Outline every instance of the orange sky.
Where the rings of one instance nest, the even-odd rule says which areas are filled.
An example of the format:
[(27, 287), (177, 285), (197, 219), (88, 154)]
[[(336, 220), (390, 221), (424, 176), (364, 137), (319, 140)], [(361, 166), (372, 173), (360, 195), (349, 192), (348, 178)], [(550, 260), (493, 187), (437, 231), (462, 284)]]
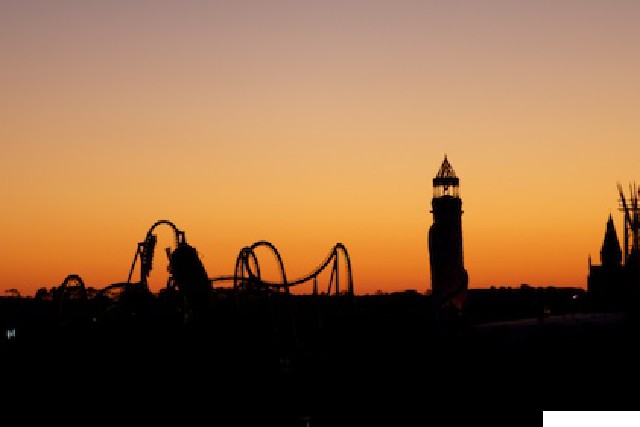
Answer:
[[(199, 251), (210, 276), (232, 273), (238, 250), (258, 240), (269, 240), (280, 250), (290, 277), (303, 276), (321, 261), (336, 242), (344, 243), (352, 255), (356, 293), (429, 288), (427, 233), (430, 223), (431, 182), (446, 152), (461, 181), (465, 259), (471, 285), (586, 286), (588, 254), (597, 262), (608, 214), (612, 213), (621, 238), (623, 217), (617, 210), (617, 181), (625, 185), (637, 179), (640, 144), (640, 3), (633, 1), (357, 1), (82, 2), (62, 1), (3, 1), (0, 5), (0, 188), (4, 242), (0, 248), (0, 289), (16, 288), (25, 294), (60, 284), (68, 274), (79, 274), (89, 286), (100, 288), (126, 279), (137, 244), (157, 219), (172, 220)], [(170, 229), (158, 229), (160, 250), (171, 242)], [(161, 276), (167, 258), (158, 250), (155, 266)], [(163, 279), (151, 280), (157, 290)]]

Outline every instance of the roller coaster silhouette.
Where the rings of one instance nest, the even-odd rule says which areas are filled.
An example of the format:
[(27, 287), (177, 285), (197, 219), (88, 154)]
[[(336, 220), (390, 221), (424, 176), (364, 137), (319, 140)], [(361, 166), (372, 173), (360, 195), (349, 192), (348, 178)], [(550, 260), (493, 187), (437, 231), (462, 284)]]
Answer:
[[(340, 287), (339, 263), (340, 255), (344, 258), (346, 264), (347, 278), (347, 289), (343, 292), (353, 297), (354, 293), (351, 262), (347, 249), (342, 243), (337, 243), (323, 262), (312, 272), (300, 278), (293, 280), (288, 280), (283, 260), (281, 254), (273, 244), (267, 241), (261, 240), (241, 249), (237, 258), (233, 275), (219, 276), (207, 279), (212, 286), (217, 282), (233, 282), (233, 290), (238, 292), (264, 291), (289, 293), (291, 288), (313, 281), (313, 294), (318, 295), (318, 276), (331, 265), (331, 273), (326, 294), (338, 296), (342, 294)], [(116, 287), (136, 285), (132, 280), (133, 274), (137, 261), (140, 260), (140, 281), (136, 284), (148, 289), (148, 278), (152, 269), (154, 252), (157, 240), (157, 236), (153, 232), (159, 225), (168, 225), (174, 232), (176, 249), (172, 252), (167, 247), (166, 252), (170, 262), (169, 269), (171, 273), (166, 287), (186, 290), (194, 286), (193, 278), (182, 275), (175, 271), (186, 272), (201, 276), (204, 269), (194, 249), (190, 250), (184, 248), (193, 248), (186, 243), (185, 232), (177, 228), (175, 224), (167, 220), (158, 220), (148, 231), (144, 241), (140, 242), (132, 263), (127, 281), (123, 284), (115, 284)], [(256, 250), (261, 247), (267, 247), (276, 258), (280, 272), (281, 282), (263, 280)], [(190, 254), (181, 257), (177, 256), (183, 250)]]
[[(280, 293), (289, 294), (291, 289), (313, 281), (312, 295), (317, 296), (322, 295), (338, 297), (345, 296), (354, 299), (354, 291), (351, 261), (346, 247), (341, 243), (335, 244), (323, 262), (309, 274), (292, 280), (288, 278), (281, 254), (272, 243), (262, 240), (242, 248), (237, 257), (233, 275), (224, 275), (209, 278), (196, 250), (186, 242), (185, 233), (169, 220), (159, 220), (150, 227), (143, 241), (139, 243), (130, 268), (126, 282), (113, 283), (99, 290), (93, 298), (118, 299), (120, 294), (149, 293), (148, 279), (152, 270), (157, 237), (154, 231), (160, 226), (169, 226), (174, 233), (175, 249), (166, 248), (166, 253), (169, 260), (169, 276), (166, 287), (163, 291), (174, 291), (182, 294), (188, 306), (196, 305), (196, 298), (208, 298), (216, 290), (232, 290), (237, 297), (243, 294), (267, 294)], [(77, 274), (69, 274), (57, 289), (60, 311), (64, 309), (69, 300), (90, 300), (83, 280)], [(268, 248), (276, 259), (281, 281), (271, 281), (263, 279), (257, 252), (258, 248)], [(329, 268), (330, 275), (325, 292), (319, 290), (319, 276)], [(341, 257), (346, 267), (346, 289), (341, 289)], [(215, 283), (232, 282), (232, 288), (215, 287)], [(139, 266), (139, 281), (133, 281), (137, 263)]]
[[(331, 273), (326, 294), (330, 296), (333, 288), (335, 296), (340, 296), (339, 265), (339, 255), (342, 254), (346, 262), (347, 274), (347, 287), (346, 294), (353, 296), (353, 282), (350, 259), (346, 247), (341, 243), (337, 243), (326, 258), (315, 270), (303, 277), (293, 280), (287, 280), (286, 272), (282, 258), (279, 252), (273, 244), (267, 241), (259, 241), (249, 246), (242, 248), (236, 260), (235, 272), (233, 276), (221, 276), (212, 278), (210, 282), (227, 281), (233, 281), (233, 287), (234, 291), (268, 290), (290, 292), (290, 287), (298, 286), (313, 280), (313, 295), (318, 295), (318, 276), (331, 264)], [(256, 251), (260, 246), (269, 248), (277, 260), (281, 278), (280, 282), (267, 281), (262, 279)]]
[[(126, 281), (111, 284), (90, 294), (82, 279), (76, 274), (70, 274), (52, 294), (59, 319), (66, 324), (73, 320), (84, 319), (102, 325), (117, 324), (125, 330), (130, 327), (132, 316), (152, 322), (168, 324), (173, 328), (187, 327), (191, 330), (198, 330), (198, 340), (219, 339), (210, 335), (226, 336), (235, 343), (236, 337), (228, 337), (233, 334), (243, 335), (245, 339), (255, 339), (256, 343), (275, 346), (279, 363), (290, 364), (290, 355), (303, 345), (299, 335), (295, 317), (305, 317), (304, 323), (334, 325), (342, 317), (335, 312), (354, 311), (355, 299), (351, 262), (347, 249), (342, 243), (337, 243), (322, 262), (310, 273), (292, 280), (288, 277), (281, 254), (272, 243), (262, 240), (242, 248), (237, 257), (233, 275), (209, 277), (194, 247), (187, 243), (185, 233), (169, 220), (159, 220), (149, 228), (143, 241), (138, 244)], [(152, 270), (157, 241), (156, 228), (167, 225), (173, 232), (175, 248), (166, 248), (169, 275), (166, 286), (155, 294), (150, 291), (148, 280)], [(276, 259), (280, 280), (265, 280), (258, 255), (258, 249), (268, 249)], [(299, 294), (304, 308), (296, 312), (291, 303), (292, 288), (299, 287), (312, 282), (311, 292)], [(319, 280), (324, 271), (329, 275), (327, 287), (319, 290)], [(133, 278), (139, 266), (139, 280)], [(317, 316), (309, 322), (311, 315)]]

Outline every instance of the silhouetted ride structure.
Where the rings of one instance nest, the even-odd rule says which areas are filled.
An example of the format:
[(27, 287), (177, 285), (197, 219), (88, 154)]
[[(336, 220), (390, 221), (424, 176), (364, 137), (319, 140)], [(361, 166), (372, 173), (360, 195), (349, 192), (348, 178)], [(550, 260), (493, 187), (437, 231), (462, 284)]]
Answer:
[[(290, 288), (313, 281), (312, 295), (318, 295), (318, 278), (330, 265), (331, 271), (327, 287), (326, 295), (341, 295), (340, 282), (340, 254), (343, 258), (346, 266), (347, 282), (346, 294), (352, 296), (354, 295), (351, 261), (346, 247), (341, 243), (337, 243), (323, 262), (312, 272), (302, 277), (292, 280), (288, 280), (282, 257), (276, 247), (268, 241), (258, 241), (251, 245), (242, 248), (237, 258), (233, 276), (219, 276), (211, 279), (211, 283), (229, 281), (233, 281), (233, 290), (239, 292), (261, 290), (290, 293)], [(265, 247), (269, 249), (276, 259), (278, 266), (281, 280), (278, 282), (263, 280), (256, 250), (261, 247)]]
[[(175, 245), (176, 249), (182, 244), (186, 244), (185, 232), (178, 229), (174, 223), (168, 220), (159, 220), (150, 227), (146, 234), (145, 240), (139, 243), (127, 279), (127, 283), (131, 283), (132, 278), (137, 261), (140, 260), (140, 279), (139, 283), (146, 288), (148, 288), (148, 278), (153, 266), (153, 260), (155, 248), (157, 241), (157, 236), (153, 233), (158, 226), (163, 225), (169, 226), (174, 231)], [(170, 257), (170, 248), (166, 248), (167, 257)]]
[[(319, 295), (318, 278), (329, 267), (331, 271), (325, 295), (354, 295), (353, 278), (350, 257), (344, 244), (336, 243), (324, 261), (315, 269), (307, 275), (292, 280), (288, 278), (282, 257), (276, 246), (267, 241), (262, 240), (242, 248), (237, 257), (233, 275), (217, 276), (209, 279), (210, 285), (220, 282), (233, 282), (233, 292), (244, 292), (261, 291), (289, 293), (291, 288), (313, 281), (312, 295)], [(148, 278), (153, 267), (153, 260), (157, 238), (154, 232), (157, 227), (163, 225), (169, 226), (174, 231), (175, 245), (176, 249), (172, 252), (169, 247), (165, 249), (170, 262), (169, 268), (171, 272), (176, 267), (171, 265), (171, 257), (174, 252), (187, 245), (184, 231), (180, 230), (175, 224), (167, 220), (159, 220), (150, 227), (146, 234), (145, 240), (139, 243), (126, 282), (113, 285), (117, 287), (129, 285), (138, 285), (148, 290)], [(263, 279), (258, 256), (257, 248), (268, 248), (276, 259), (280, 275), (280, 281), (272, 281)], [(342, 256), (346, 271), (346, 289), (341, 289), (340, 270), (340, 260)], [(140, 265), (140, 278), (138, 282), (132, 282), (135, 268), (138, 261)], [(174, 275), (170, 275), (168, 280), (167, 287), (177, 286)]]
[[(198, 341), (234, 347), (239, 361), (250, 354), (259, 355), (262, 364), (275, 360), (277, 366), (265, 370), (280, 371), (290, 369), (295, 354), (315, 346), (313, 341), (319, 336), (340, 334), (345, 314), (352, 311), (355, 305), (353, 280), (350, 255), (343, 243), (337, 243), (322, 262), (311, 272), (301, 277), (289, 279), (281, 253), (272, 243), (262, 240), (242, 248), (237, 257), (233, 274), (210, 278), (194, 247), (187, 243), (186, 234), (171, 221), (162, 219), (154, 223), (148, 230), (143, 241), (139, 242), (125, 282), (114, 283), (98, 290), (86, 287), (83, 280), (76, 274), (69, 275), (62, 284), (45, 297), (55, 301), (57, 319), (66, 325), (93, 324), (92, 328), (120, 329), (120, 335), (127, 336), (142, 328), (163, 335), (172, 330), (176, 333), (184, 328), (193, 339), (193, 331), (197, 331)], [(169, 275), (165, 287), (155, 294), (150, 290), (148, 281), (154, 264), (158, 227), (168, 227), (173, 233), (174, 248), (166, 248)], [(259, 249), (267, 249), (275, 257), (280, 280), (266, 280), (259, 256)], [(310, 293), (298, 293), (300, 308), (291, 304), (291, 288), (303, 286), (308, 283), (313, 283)], [(328, 279), (326, 288), (319, 289), (320, 278), (325, 272)], [(215, 285), (222, 283), (233, 283), (228, 287)], [(136, 268), (140, 274), (136, 280)]]
[(58, 300), (61, 305), (65, 303), (65, 301), (72, 300), (87, 300), (88, 298), (87, 290), (84, 282), (80, 276), (75, 274), (70, 274), (65, 278), (63, 282), (58, 288)]
[[(331, 249), (327, 257), (313, 271), (299, 278), (290, 279), (287, 274), (282, 256), (273, 243), (262, 240), (242, 248), (237, 257), (233, 275), (209, 277), (195, 249), (187, 243), (186, 234), (171, 221), (163, 219), (156, 222), (149, 228), (143, 241), (139, 242), (125, 282), (113, 283), (101, 289), (89, 293), (81, 277), (73, 273), (67, 276), (61, 285), (53, 289), (49, 298), (54, 299), (60, 313), (78, 312), (81, 305), (104, 306), (109, 304), (116, 305), (125, 301), (131, 310), (142, 304), (147, 304), (151, 298), (161, 298), (182, 313), (184, 322), (189, 322), (196, 316), (204, 316), (206, 311), (216, 310), (211, 301), (224, 299), (232, 295), (236, 298), (236, 308), (240, 307), (238, 301), (243, 298), (276, 294), (289, 295), (291, 289), (312, 282), (311, 297), (331, 297), (355, 301), (351, 260), (344, 244), (338, 243)], [(155, 296), (150, 290), (148, 280), (153, 267), (157, 240), (156, 229), (161, 226), (169, 227), (173, 231), (174, 249), (166, 248), (169, 274), (165, 287)], [(276, 259), (280, 281), (266, 280), (260, 265), (258, 253), (259, 248), (267, 248)], [(330, 272), (326, 289), (319, 289), (319, 278), (326, 271)], [(231, 282), (233, 287), (214, 287), (217, 283)], [(139, 279), (135, 280), (136, 267), (139, 267)], [(275, 302), (271, 297), (265, 304)], [(99, 313), (93, 317), (100, 319)], [(341, 285), (346, 280), (346, 286)]]
[[(158, 371), (180, 377), (199, 377), (231, 387), (250, 384), (252, 388), (269, 387), (270, 381), (281, 381), (294, 376), (314, 375), (316, 364), (338, 364), (337, 354), (346, 349), (353, 340), (352, 329), (355, 298), (351, 260), (345, 244), (336, 243), (324, 260), (308, 274), (292, 278), (287, 274), (283, 257), (274, 244), (261, 240), (242, 248), (238, 254), (232, 274), (214, 277), (209, 277), (196, 249), (187, 242), (186, 233), (169, 220), (161, 219), (152, 225), (138, 244), (125, 281), (110, 284), (100, 289), (88, 287), (78, 274), (69, 274), (61, 284), (48, 290), (42, 287), (27, 307), (28, 317), (7, 321), (5, 328), (22, 339), (10, 341), (27, 343), (6, 347), (23, 349), (17, 358), (22, 364), (30, 360), (21, 355), (50, 354), (55, 363), (68, 369), (91, 370), (86, 364), (94, 363), (109, 367), (101, 381), (137, 376), (142, 365), (131, 365), (130, 359), (145, 360), (150, 373)], [(166, 248), (169, 275), (165, 286), (153, 293), (149, 285), (158, 240), (156, 232), (162, 227), (168, 227), (173, 235), (173, 246)], [(275, 258), (278, 275), (273, 275), (261, 258), (265, 250)], [(69, 362), (78, 354), (86, 355), (87, 361)], [(163, 355), (171, 364), (152, 361)]]

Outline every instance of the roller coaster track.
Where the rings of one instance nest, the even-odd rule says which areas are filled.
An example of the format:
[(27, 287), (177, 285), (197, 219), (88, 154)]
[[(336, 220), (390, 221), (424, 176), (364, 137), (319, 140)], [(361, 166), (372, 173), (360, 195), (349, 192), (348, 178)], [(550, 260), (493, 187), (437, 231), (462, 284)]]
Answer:
[(89, 299), (87, 289), (81, 277), (76, 274), (69, 274), (57, 288), (53, 296), (53, 300), (56, 307), (57, 314), (65, 322), (82, 312), (82, 307), (85, 306)]
[(87, 300), (88, 298), (87, 291), (84, 282), (81, 277), (75, 274), (69, 274), (64, 280), (62, 284), (58, 287), (59, 297), (61, 302), (74, 296), (82, 300)]
[[(233, 287), (234, 291), (258, 289), (270, 290), (278, 292), (282, 291), (289, 293), (290, 288), (306, 283), (313, 280), (313, 293), (318, 294), (317, 280), (320, 274), (331, 265), (331, 273), (326, 294), (331, 296), (332, 288), (335, 295), (340, 295), (339, 259), (341, 253), (346, 264), (347, 280), (346, 294), (354, 296), (351, 262), (347, 249), (342, 243), (338, 243), (333, 247), (324, 261), (318, 267), (308, 274), (294, 280), (288, 280), (281, 255), (275, 246), (271, 242), (260, 240), (249, 246), (242, 248), (237, 258), (233, 276), (220, 276), (209, 279), (211, 283), (226, 281), (233, 281)], [(277, 261), (280, 272), (280, 282), (275, 282), (262, 279), (260, 267), (255, 250), (261, 247), (265, 247), (271, 250)]]
[[(313, 294), (318, 295), (318, 278), (327, 268), (331, 269), (326, 295), (354, 295), (351, 261), (346, 247), (341, 243), (334, 245), (325, 259), (313, 271), (306, 275), (292, 280), (288, 279), (282, 257), (276, 247), (268, 241), (261, 240), (241, 249), (236, 260), (234, 274), (216, 277), (207, 279), (212, 289), (215, 282), (233, 282), (233, 293), (252, 291), (282, 292), (289, 294), (291, 288), (313, 281)], [(150, 227), (143, 242), (138, 243), (137, 250), (132, 262), (126, 282), (112, 284), (98, 291), (95, 296), (100, 297), (120, 293), (128, 289), (139, 288), (148, 290), (147, 279), (152, 268), (156, 239), (154, 232), (157, 227), (163, 225), (169, 226), (174, 231), (176, 248), (182, 244), (186, 243), (185, 233), (169, 220), (159, 220)], [(268, 248), (276, 259), (280, 275), (280, 281), (263, 280), (258, 257), (256, 251), (260, 248)], [(87, 294), (83, 280), (77, 275), (69, 275), (60, 287), (61, 295), (67, 295), (68, 291), (79, 292), (86, 300)], [(340, 259), (342, 257), (346, 270), (346, 290), (341, 290), (340, 271), (341, 264)], [(139, 260), (140, 268), (140, 281), (133, 283), (132, 279), (135, 268)], [(172, 255), (167, 247), (167, 255)], [(75, 286), (69, 285), (76, 282)]]
[(185, 243), (186, 240), (184, 231), (178, 229), (175, 224), (167, 220), (159, 220), (151, 226), (147, 233), (144, 241), (139, 243), (129, 273), (128, 278), (126, 283), (131, 283), (132, 276), (138, 259), (140, 259), (140, 282), (145, 288), (147, 285), (147, 279), (152, 268), (152, 264), (155, 247), (158, 238), (153, 233), (156, 228), (161, 225), (167, 225), (173, 229), (175, 238), (175, 246), (178, 247), (180, 243)]

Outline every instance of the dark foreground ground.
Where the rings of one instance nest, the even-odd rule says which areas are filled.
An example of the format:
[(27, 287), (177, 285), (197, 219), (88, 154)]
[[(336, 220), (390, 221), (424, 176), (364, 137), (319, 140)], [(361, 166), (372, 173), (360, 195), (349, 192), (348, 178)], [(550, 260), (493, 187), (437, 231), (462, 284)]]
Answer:
[(2, 406), (4, 416), (15, 415), (26, 424), (38, 420), (76, 421), (88, 425), (117, 423), (121, 425), (177, 422), (181, 425), (284, 425), (309, 426), (360, 425), (456, 425), (479, 424), (519, 414), (510, 424), (521, 425), (525, 416), (540, 423), (542, 410), (629, 410), (638, 406), (634, 391), (640, 379), (637, 320), (632, 310), (602, 311), (584, 303), (584, 292), (521, 289), (471, 292), (469, 296), (469, 315), (467, 322), (447, 330), (434, 323), (429, 296), (413, 292), (339, 299), (306, 296), (239, 299), (229, 294), (216, 297), (206, 313), (184, 324), (184, 313), (176, 300), (151, 296), (145, 299), (68, 302), (63, 311), (58, 303), (27, 298), (2, 298), (0, 307), (3, 337), (0, 346)]

